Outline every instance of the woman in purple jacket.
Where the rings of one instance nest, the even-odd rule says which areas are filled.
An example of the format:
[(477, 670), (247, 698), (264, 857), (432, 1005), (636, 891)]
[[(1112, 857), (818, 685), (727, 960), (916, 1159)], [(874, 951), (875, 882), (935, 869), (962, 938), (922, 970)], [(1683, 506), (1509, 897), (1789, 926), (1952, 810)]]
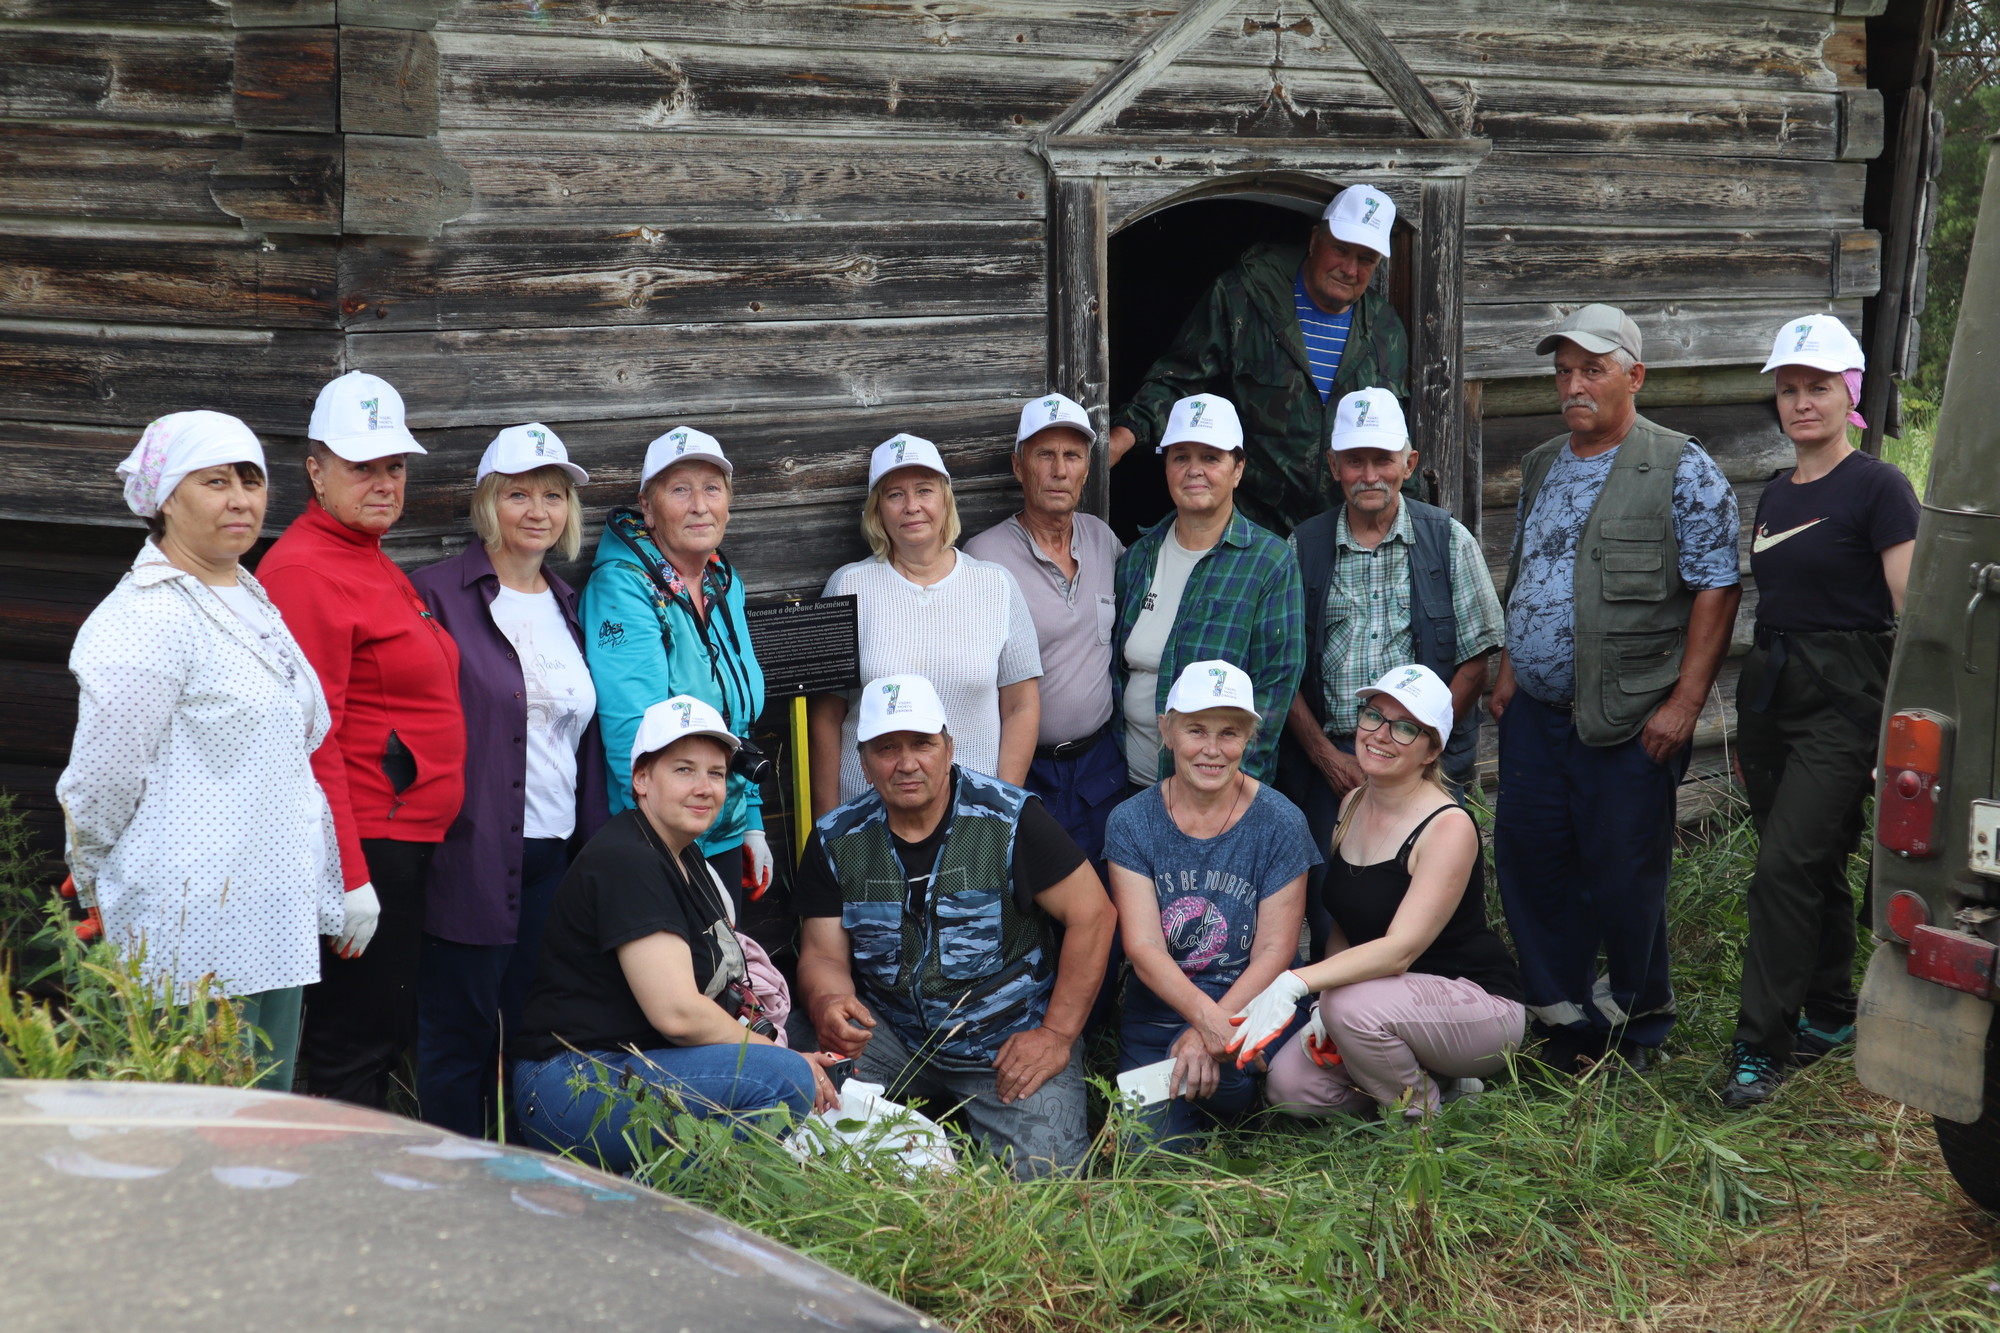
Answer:
[(478, 467), (470, 514), (480, 541), (413, 576), (412, 582), (460, 649), (460, 690), (467, 736), (464, 803), (432, 862), (419, 981), (418, 1098), (424, 1120), (476, 1138), (490, 1129), (503, 1040), (517, 1031), (549, 907), (573, 853), (607, 818), (602, 748), (573, 589), (543, 565), (548, 553), (573, 560), (581, 545), (581, 513), (575, 487), (588, 479), (553, 432), (538, 423), (505, 429), (490, 443)]

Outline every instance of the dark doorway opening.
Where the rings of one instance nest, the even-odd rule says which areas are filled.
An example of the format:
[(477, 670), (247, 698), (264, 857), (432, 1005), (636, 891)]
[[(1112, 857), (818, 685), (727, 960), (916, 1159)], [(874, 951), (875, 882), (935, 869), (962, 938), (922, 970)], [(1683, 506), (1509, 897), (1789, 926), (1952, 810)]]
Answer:
[[(1195, 200), (1145, 217), (1111, 236), (1108, 247), (1108, 327), (1111, 403), (1120, 408), (1132, 397), (1155, 360), (1166, 351), (1185, 320), (1215, 280), (1253, 244), (1264, 241), (1304, 242), (1319, 211), (1243, 198)], [(1110, 523), (1121, 540), (1129, 544), (1141, 529), (1154, 523), (1171, 508), (1159, 460), (1150, 449), (1133, 449), (1109, 474)]]

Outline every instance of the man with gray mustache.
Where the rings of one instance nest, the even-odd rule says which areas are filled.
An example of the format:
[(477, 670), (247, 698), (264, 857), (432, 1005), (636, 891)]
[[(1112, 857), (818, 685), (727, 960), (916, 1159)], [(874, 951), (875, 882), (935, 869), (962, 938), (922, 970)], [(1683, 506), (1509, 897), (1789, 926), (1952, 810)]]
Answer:
[[(1403, 413), (1393, 393), (1378, 387), (1347, 394), (1339, 400), (1327, 459), (1345, 502), (1298, 525), (1289, 541), (1301, 568), (1307, 619), (1307, 665), (1289, 712), (1281, 750), (1280, 787), (1305, 813), (1316, 844), (1324, 850), (1339, 819), (1340, 801), (1363, 777), (1353, 756), (1360, 690), (1394, 667), (1411, 663), (1426, 665), (1450, 685), (1456, 720), (1442, 763), (1448, 786), (1459, 792), (1475, 777), (1479, 699), (1486, 688), (1488, 655), (1505, 639), (1502, 612), (1477, 540), (1445, 511), (1399, 492), (1417, 464)], [(1310, 871), (1308, 910), (1316, 957), (1320, 956), (1330, 921), (1318, 890), (1327, 868)]]
[(1493, 833), (1498, 880), (1544, 1062), (1568, 1075), (1610, 1056), (1643, 1070), (1674, 1022), (1665, 915), (1677, 787), (1688, 764), (1692, 735), (1729, 642), (1740, 597), (1737, 506), (1728, 481), (1696, 441), (1639, 416), (1633, 402), (1645, 379), (1640, 331), (1621, 310), (1593, 303), (1576, 310), (1538, 344), (1538, 355), (1552, 355), (1566, 431), (1525, 455), (1506, 593), (1506, 641), (1489, 705), (1499, 724), (1500, 791)]

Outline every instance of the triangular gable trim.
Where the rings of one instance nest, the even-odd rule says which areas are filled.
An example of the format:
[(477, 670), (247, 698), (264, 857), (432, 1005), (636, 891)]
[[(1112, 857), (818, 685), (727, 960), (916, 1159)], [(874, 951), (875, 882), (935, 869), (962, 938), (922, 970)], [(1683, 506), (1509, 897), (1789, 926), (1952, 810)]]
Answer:
[[(1192, 0), (1183, 11), (1151, 35), (1142, 45), (1050, 123), (1041, 137), (1044, 143), (1061, 138), (1098, 134), (1238, 4), (1240, 0)], [(1422, 137), (1437, 140), (1457, 139), (1460, 132), (1374, 20), (1348, 0), (1311, 0), (1316, 9)]]

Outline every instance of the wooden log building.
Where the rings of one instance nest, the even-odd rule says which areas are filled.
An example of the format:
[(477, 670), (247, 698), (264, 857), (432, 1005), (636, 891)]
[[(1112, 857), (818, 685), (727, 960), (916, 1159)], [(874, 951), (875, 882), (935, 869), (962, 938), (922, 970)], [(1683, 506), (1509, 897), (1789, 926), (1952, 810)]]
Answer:
[[(143, 531), (123, 506), (112, 468), (153, 416), (200, 406), (237, 413), (263, 435), (275, 465), (272, 535), (300, 509), (302, 433), (319, 384), (357, 367), (397, 384), (426, 445), (392, 552), (416, 566), (462, 543), (473, 463), (496, 428), (536, 418), (556, 428), (594, 477), (584, 496), (594, 518), (632, 495), (645, 442), (675, 422), (710, 429), (738, 462), (731, 553), (757, 592), (809, 591), (856, 551), (868, 449), (898, 429), (937, 439), (955, 470), (970, 532), (1009, 510), (1008, 448), (1017, 401), (1056, 386), (1104, 414), (1128, 394), (1207, 283), (1254, 239), (1300, 235), (1338, 187), (1365, 180), (1399, 202), (1397, 252), (1380, 276), (1413, 335), (1411, 419), (1439, 493), (1504, 565), (1522, 452), (1558, 430), (1549, 366), (1532, 344), (1567, 308), (1596, 299), (1624, 305), (1648, 338), (1642, 411), (1701, 436), (1737, 485), (1747, 525), (1761, 483), (1789, 458), (1757, 367), (1783, 318), (1830, 309), (1865, 336), (1870, 419), (1895, 429), (1894, 377), (1913, 363), (1941, 118), (1931, 109), (1932, 46), (1947, 0), (943, 0), (0, 0), (0, 779), (58, 848), (53, 792), (75, 720), (66, 652), (79, 624), (128, 564)], [(1162, 512), (1154, 459), (1135, 456), (1093, 484), (1093, 502), (1126, 527)], [(1701, 736), (1720, 737), (1731, 672)]]

